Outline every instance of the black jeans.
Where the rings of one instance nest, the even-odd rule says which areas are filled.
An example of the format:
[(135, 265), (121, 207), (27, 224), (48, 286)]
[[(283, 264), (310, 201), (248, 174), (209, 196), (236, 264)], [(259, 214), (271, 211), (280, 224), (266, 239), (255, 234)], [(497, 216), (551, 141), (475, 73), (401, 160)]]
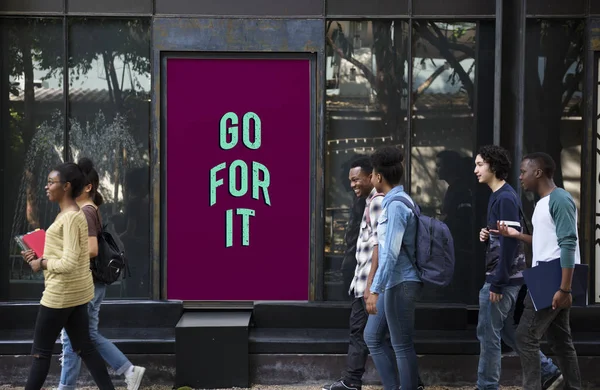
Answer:
[(349, 328), (350, 334), (348, 351), (346, 365), (346, 370), (343, 377), (344, 380), (354, 385), (362, 385), (362, 378), (365, 371), (365, 367), (369, 353), (368, 348), (364, 340), (364, 330), (367, 322), (368, 316), (364, 299), (362, 298), (353, 298), (351, 306), (351, 312), (349, 322)]
[(87, 303), (79, 306), (62, 309), (53, 309), (40, 305), (36, 321), (33, 345), (32, 350), (33, 360), (25, 390), (40, 390), (44, 384), (49, 371), (53, 349), (61, 330), (64, 327), (71, 341), (74, 351), (77, 351), (91, 374), (96, 384), (100, 390), (115, 390), (108, 373), (106, 365), (90, 339)]
[(523, 313), (517, 330), (516, 339), (520, 354), (523, 377), (523, 390), (541, 390), (540, 371), (539, 340), (546, 334), (548, 342), (553, 351), (565, 382), (564, 390), (581, 390), (581, 380), (576, 351), (573, 345), (569, 321), (570, 309), (562, 309), (554, 310), (550, 308), (540, 310), (536, 312), (533, 306), (531, 298), (528, 293), (525, 299)]

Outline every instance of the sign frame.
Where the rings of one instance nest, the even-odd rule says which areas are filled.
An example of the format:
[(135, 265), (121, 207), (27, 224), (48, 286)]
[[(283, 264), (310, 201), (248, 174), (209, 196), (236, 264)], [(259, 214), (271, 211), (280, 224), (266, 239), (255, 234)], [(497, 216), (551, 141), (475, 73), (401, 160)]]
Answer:
[[(308, 268), (307, 293), (309, 300), (314, 299), (315, 283), (314, 270), (316, 265), (314, 259), (315, 239), (315, 219), (319, 217), (315, 211), (318, 203), (316, 180), (317, 173), (316, 162), (319, 147), (318, 142), (323, 138), (319, 136), (317, 121), (318, 117), (317, 103), (318, 99), (317, 86), (317, 53), (250, 52), (199, 52), (165, 51), (161, 53), (160, 112), (160, 197), (161, 201), (160, 214), (160, 230), (161, 282), (162, 298), (167, 300), (168, 252), (167, 232), (168, 227), (167, 184), (168, 186), (167, 167), (168, 162), (167, 155), (167, 119), (168, 115), (167, 106), (167, 89), (168, 85), (167, 70), (168, 59), (216, 59), (241, 60), (256, 59), (281, 60), (294, 59), (309, 60), (310, 96), (310, 164), (309, 206), (310, 214), (305, 217), (309, 220), (310, 231), (307, 235), (308, 239), (306, 244), (310, 247), (309, 256), (306, 260), (306, 267)], [(251, 308), (256, 301), (245, 300), (229, 301), (205, 301), (195, 300), (183, 302), (185, 308)], [(271, 300), (267, 302), (276, 302)]]

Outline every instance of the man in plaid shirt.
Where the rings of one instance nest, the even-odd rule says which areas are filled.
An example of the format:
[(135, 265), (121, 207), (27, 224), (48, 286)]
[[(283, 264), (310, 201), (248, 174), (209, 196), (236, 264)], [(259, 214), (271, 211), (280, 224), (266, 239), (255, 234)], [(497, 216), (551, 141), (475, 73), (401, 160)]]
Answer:
[(323, 387), (323, 390), (361, 390), (362, 380), (369, 351), (363, 338), (363, 334), (368, 317), (365, 305), (365, 299), (368, 298), (369, 291), (368, 287), (372, 281), (377, 267), (377, 222), (381, 212), (382, 194), (377, 193), (371, 183), (372, 164), (367, 156), (356, 159), (351, 165), (349, 177), (351, 187), (357, 197), (366, 199), (366, 204), (361, 223), (356, 246), (356, 256), (357, 264), (349, 292), (354, 297), (352, 301), (350, 319), (350, 340), (345, 373), (340, 380)]

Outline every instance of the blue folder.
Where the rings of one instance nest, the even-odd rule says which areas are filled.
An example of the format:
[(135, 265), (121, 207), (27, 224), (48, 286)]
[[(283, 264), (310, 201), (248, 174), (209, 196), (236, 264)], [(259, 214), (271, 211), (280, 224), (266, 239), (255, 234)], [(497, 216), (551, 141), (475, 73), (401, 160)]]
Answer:
[[(552, 301), (555, 293), (559, 290), (562, 278), (562, 269), (560, 263), (560, 258), (546, 262), (538, 262), (537, 266), (523, 271), (524, 280), (536, 311), (547, 308), (552, 306)], [(573, 306), (587, 306), (588, 302), (588, 282), (589, 266), (584, 264), (576, 264), (573, 275), (572, 286)]]

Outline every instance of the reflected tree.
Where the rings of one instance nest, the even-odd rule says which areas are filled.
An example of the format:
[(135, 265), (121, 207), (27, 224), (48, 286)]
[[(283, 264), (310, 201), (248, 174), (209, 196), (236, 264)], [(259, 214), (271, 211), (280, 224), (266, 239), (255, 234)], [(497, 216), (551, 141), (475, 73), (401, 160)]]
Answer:
[[(9, 96), (17, 96), (23, 95), (23, 103), (21, 111), (9, 104), (8, 123), (3, 121), (3, 126), (7, 127), (9, 146), (5, 149), (9, 155), (8, 159), (13, 167), (29, 167), (22, 171), (16, 171), (10, 170), (6, 177), (5, 185), (9, 188), (19, 188), (19, 183), (23, 177), (28, 183), (25, 194), (18, 194), (14, 190), (7, 199), (9, 205), (16, 201), (18, 196), (25, 196), (27, 205), (26, 217), (30, 228), (40, 227), (40, 213), (36, 199), (39, 192), (34, 183), (34, 163), (26, 164), (27, 160), (34, 158), (26, 153), (39, 127), (39, 117), (36, 113), (35, 84), (34, 69), (49, 71), (42, 81), (49, 79), (54, 74), (62, 75), (63, 50), (62, 40), (58, 39), (62, 33), (62, 20), (49, 18), (45, 19), (26, 18), (2, 21), (2, 32), (3, 38), (2, 47), (5, 52), (2, 82), (9, 85)], [(13, 80), (23, 80), (23, 89), (18, 88), (19, 84), (9, 82)], [(3, 96), (2, 100), (10, 97)], [(14, 206), (7, 209), (14, 210)]]
[[(378, 104), (384, 115), (383, 121), (390, 134), (394, 134), (404, 120), (406, 108), (402, 109), (402, 102), (405, 98), (409, 89), (406, 64), (413, 62), (409, 60), (409, 43), (408, 24), (404, 22), (377, 20), (372, 22), (373, 28), (373, 53), (376, 59), (377, 68), (375, 72), (355, 58), (353, 46), (339, 22), (329, 21), (327, 25), (327, 43), (334, 57), (333, 64), (339, 64), (342, 59), (346, 60), (362, 72), (375, 91)], [(413, 89), (413, 105), (418, 99), (444, 71), (451, 67), (453, 71), (449, 79), (452, 84), (460, 82), (461, 88), (469, 97), (469, 105), (473, 107), (474, 86), (470, 76), (474, 68), (474, 63), (469, 69), (464, 69), (460, 62), (468, 58), (475, 58), (474, 35), (471, 42), (465, 44), (465, 37), (468, 30), (459, 26), (449, 33), (442, 23), (423, 21), (414, 21), (413, 47), (426, 54), (427, 46), (419, 47), (421, 39), (435, 49), (445, 61), (443, 65), (437, 65), (432, 58), (428, 59), (437, 68), (422, 84)], [(427, 61), (424, 57), (421, 61)]]
[[(10, 96), (24, 95), (21, 109), (9, 104), (10, 115), (4, 125), (8, 125), (11, 144), (6, 150), (12, 152), (7, 161), (11, 161), (11, 166), (27, 167), (24, 172), (16, 172), (8, 177), (6, 185), (17, 189), (22, 178), (26, 180), (27, 214), (30, 228), (39, 227), (40, 221), (36, 198), (38, 181), (33, 172), (45, 175), (48, 168), (27, 160), (38, 158), (27, 153), (32, 146), (32, 141), (43, 125), (56, 133), (55, 157), (52, 161), (63, 159), (60, 155), (64, 148), (62, 144), (63, 112), (56, 113), (55, 118), (45, 124), (40, 122), (47, 119), (39, 114), (41, 102), (36, 102), (34, 70), (46, 72), (41, 81), (55, 79), (62, 86), (64, 67), (64, 41), (62, 19), (42, 18), (26, 18), (2, 21), (2, 48), (7, 54), (4, 59), (2, 83), (9, 84), (9, 80), (23, 79), (23, 90), (16, 84), (10, 84)], [(150, 76), (150, 36), (149, 21), (145, 19), (84, 19), (72, 19), (68, 64), (70, 86), (98, 68), (95, 64), (102, 64), (105, 75), (112, 108), (106, 115), (112, 120), (119, 117), (118, 122), (125, 118), (135, 120), (138, 103), (148, 101), (149, 92), (134, 75)], [(125, 174), (121, 173), (126, 165), (128, 155), (124, 144), (117, 147), (123, 150), (115, 156), (120, 162), (108, 164), (119, 168), (106, 172), (116, 184), (114, 192), (118, 192), (119, 183), (123, 183)], [(119, 74), (115, 63), (118, 58), (123, 64), (123, 68)], [(128, 156), (140, 156), (136, 151)], [(129, 90), (124, 89), (127, 84), (132, 85)], [(140, 129), (147, 135), (146, 129)]]
[(563, 143), (561, 139), (561, 126), (565, 124), (561, 119), (566, 116), (582, 116), (582, 99), (573, 99), (575, 95), (582, 92), (585, 22), (580, 20), (536, 20), (528, 22), (526, 39), (525, 128), (525, 147), (528, 152), (543, 151), (551, 155), (557, 163), (555, 181), (557, 185), (563, 187), (564, 182), (561, 164), (561, 153), (563, 149)]
[[(140, 139), (147, 137), (147, 128), (129, 125), (146, 120), (138, 118), (140, 102), (149, 101), (149, 88), (143, 85), (136, 76), (140, 75), (149, 78), (151, 69), (150, 60), (150, 34), (149, 21), (145, 19), (91, 19), (83, 18), (73, 20), (71, 24), (71, 38), (69, 48), (69, 75), (70, 85), (74, 85), (81, 79), (86, 78), (91, 70), (101, 66), (105, 76), (106, 85), (112, 108), (110, 112), (98, 112), (93, 120), (94, 126), (98, 123), (105, 123), (104, 131), (96, 126), (96, 130), (100, 131), (98, 141), (112, 139), (120, 133), (110, 130), (119, 128), (119, 123), (125, 126), (124, 128), (138, 133)], [(113, 195), (112, 213), (116, 215), (118, 194), (126, 185), (125, 175), (128, 169), (139, 167), (142, 160), (131, 163), (132, 157), (142, 155), (148, 150), (131, 150), (137, 146), (135, 142), (126, 143), (124, 139), (115, 145), (114, 161), (97, 164), (97, 169), (104, 169), (104, 173), (109, 175), (114, 186), (109, 190)], [(74, 113), (71, 128), (86, 128), (85, 124), (74, 124), (75, 119), (83, 120)], [(122, 68), (119, 72), (116, 62), (122, 63)]]
[[(63, 68), (63, 41), (57, 38), (56, 32), (62, 31), (62, 19), (36, 19), (28, 18), (5, 22), (3, 27), (5, 38), (3, 48), (6, 52), (7, 74), (3, 76), (3, 80), (22, 77), (24, 86), (23, 90), (24, 100), (23, 113), (11, 112), (11, 118), (15, 126), (10, 128), (18, 132), (11, 134), (11, 138), (18, 139), (20, 145), (28, 145), (34, 135), (36, 127), (35, 118), (35, 101), (34, 64), (38, 69), (48, 71), (46, 76), (41, 80), (46, 80), (57, 74), (62, 76)], [(10, 95), (19, 96), (20, 92), (16, 85), (10, 85)], [(18, 126), (15, 121), (18, 117)]]
[[(70, 81), (71, 85), (87, 74), (93, 67), (95, 61), (99, 61), (103, 66), (106, 77), (107, 87), (115, 112), (123, 114), (126, 98), (124, 88), (126, 76), (132, 88), (128, 93), (135, 97), (141, 93), (147, 96), (148, 92), (132, 74), (150, 75), (150, 58), (149, 53), (150, 31), (148, 21), (135, 19), (125, 21), (106, 19), (82, 19), (73, 22), (71, 33), (73, 37), (70, 42), (69, 51), (69, 59)], [(119, 58), (124, 64), (120, 74), (118, 74), (115, 62)]]

